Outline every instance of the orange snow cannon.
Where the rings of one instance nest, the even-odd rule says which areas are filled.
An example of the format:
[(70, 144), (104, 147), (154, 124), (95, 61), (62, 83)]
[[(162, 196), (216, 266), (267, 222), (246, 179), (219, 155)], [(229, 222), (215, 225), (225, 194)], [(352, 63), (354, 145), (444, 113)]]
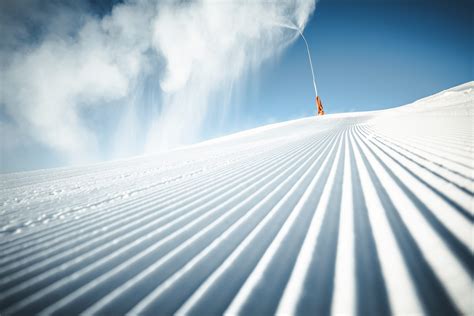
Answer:
[(318, 112), (318, 115), (321, 116), (325, 114), (321, 100), (319, 96), (317, 96), (316, 99), (316, 104)]

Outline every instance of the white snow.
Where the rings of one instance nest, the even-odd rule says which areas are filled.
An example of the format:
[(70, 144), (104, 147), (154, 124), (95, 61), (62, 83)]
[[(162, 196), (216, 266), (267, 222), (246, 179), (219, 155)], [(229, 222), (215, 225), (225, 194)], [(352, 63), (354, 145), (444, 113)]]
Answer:
[(0, 175), (0, 314), (58, 313), (63, 314), (203, 314), (372, 314), (431, 314), (474, 313), (473, 293), (474, 95), (474, 81), (400, 107), (381, 111), (325, 115), (269, 125), (153, 156), (146, 156), (87, 166)]

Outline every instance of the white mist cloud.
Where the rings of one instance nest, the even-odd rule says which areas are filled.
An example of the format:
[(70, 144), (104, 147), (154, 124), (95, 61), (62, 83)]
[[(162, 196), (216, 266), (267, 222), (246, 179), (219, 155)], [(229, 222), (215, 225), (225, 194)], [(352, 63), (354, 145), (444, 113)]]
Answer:
[[(50, 5), (42, 9), (41, 0), (27, 2), (21, 0), (14, 6), (16, 11), (25, 11), (25, 21), (33, 21), (42, 27), (37, 30), (31, 30), (23, 24), (2, 18), (1, 34), (6, 40), (0, 50), (2, 79), (1, 104), (4, 114), (3, 119), (21, 135), (26, 135), (74, 163), (98, 158), (104, 143), (116, 144), (115, 152), (128, 153), (124, 149), (137, 141), (137, 137), (146, 137), (141, 150), (157, 151), (192, 142), (198, 139), (201, 126), (210, 106), (226, 106), (224, 101), (216, 100), (216, 96), (230, 90), (244, 73), (258, 67), (260, 63), (282, 49), (298, 36), (297, 32), (277, 26), (283, 23), (291, 23), (303, 28), (314, 8), (314, 1), (306, 0), (271, 1), (167, 1), (133, 0), (115, 5), (110, 14), (100, 17), (81, 7)], [(154, 96), (151, 102), (156, 103), (155, 111), (147, 111), (147, 117), (139, 113), (139, 106), (150, 94), (143, 86), (150, 85), (150, 75), (161, 80), (152, 81), (152, 88), (158, 91), (159, 98)], [(113, 132), (101, 133), (101, 122), (91, 121), (92, 113), (103, 113), (102, 120), (116, 121)], [(143, 136), (125, 137), (128, 131), (144, 128)], [(139, 124), (144, 120), (151, 124)]]
[(232, 83), (239, 79), (244, 72), (259, 65), (263, 60), (273, 55), (294, 39), (295, 32), (279, 26), (278, 22), (292, 23), (303, 27), (314, 7), (314, 1), (279, 1), (271, 2), (247, 1), (201, 1), (181, 6), (168, 5), (159, 10), (154, 26), (154, 47), (162, 54), (166, 61), (166, 73), (161, 83), (162, 88), (166, 95), (162, 114), (156, 121), (150, 132), (147, 149), (151, 151), (188, 143), (194, 141), (208, 108), (211, 103), (217, 106), (225, 106), (225, 102), (217, 100), (209, 102), (211, 96), (218, 90), (230, 90)]

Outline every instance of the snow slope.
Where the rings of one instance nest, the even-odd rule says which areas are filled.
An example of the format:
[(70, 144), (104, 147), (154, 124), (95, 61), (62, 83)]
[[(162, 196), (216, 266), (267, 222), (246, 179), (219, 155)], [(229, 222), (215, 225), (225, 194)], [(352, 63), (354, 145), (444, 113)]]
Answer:
[(263, 127), (180, 149), (158, 156), (137, 158), (76, 168), (68, 168), (1, 175), (0, 314), (42, 313), (69, 315), (81, 312), (105, 315), (129, 314), (241, 314), (245, 315), (355, 313), (369, 315), (421, 313), (450, 315), (458, 313), (473, 314), (473, 171), (474, 81), (399, 108), (374, 112), (341, 114), (307, 118)]

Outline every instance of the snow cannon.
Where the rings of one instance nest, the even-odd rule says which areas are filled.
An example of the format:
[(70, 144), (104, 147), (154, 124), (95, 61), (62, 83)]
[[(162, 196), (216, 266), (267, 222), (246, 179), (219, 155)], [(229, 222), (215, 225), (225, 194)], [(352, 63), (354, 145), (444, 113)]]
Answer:
[(324, 115), (325, 114), (321, 100), (319, 96), (316, 96), (316, 104), (319, 117), (320, 116)]

